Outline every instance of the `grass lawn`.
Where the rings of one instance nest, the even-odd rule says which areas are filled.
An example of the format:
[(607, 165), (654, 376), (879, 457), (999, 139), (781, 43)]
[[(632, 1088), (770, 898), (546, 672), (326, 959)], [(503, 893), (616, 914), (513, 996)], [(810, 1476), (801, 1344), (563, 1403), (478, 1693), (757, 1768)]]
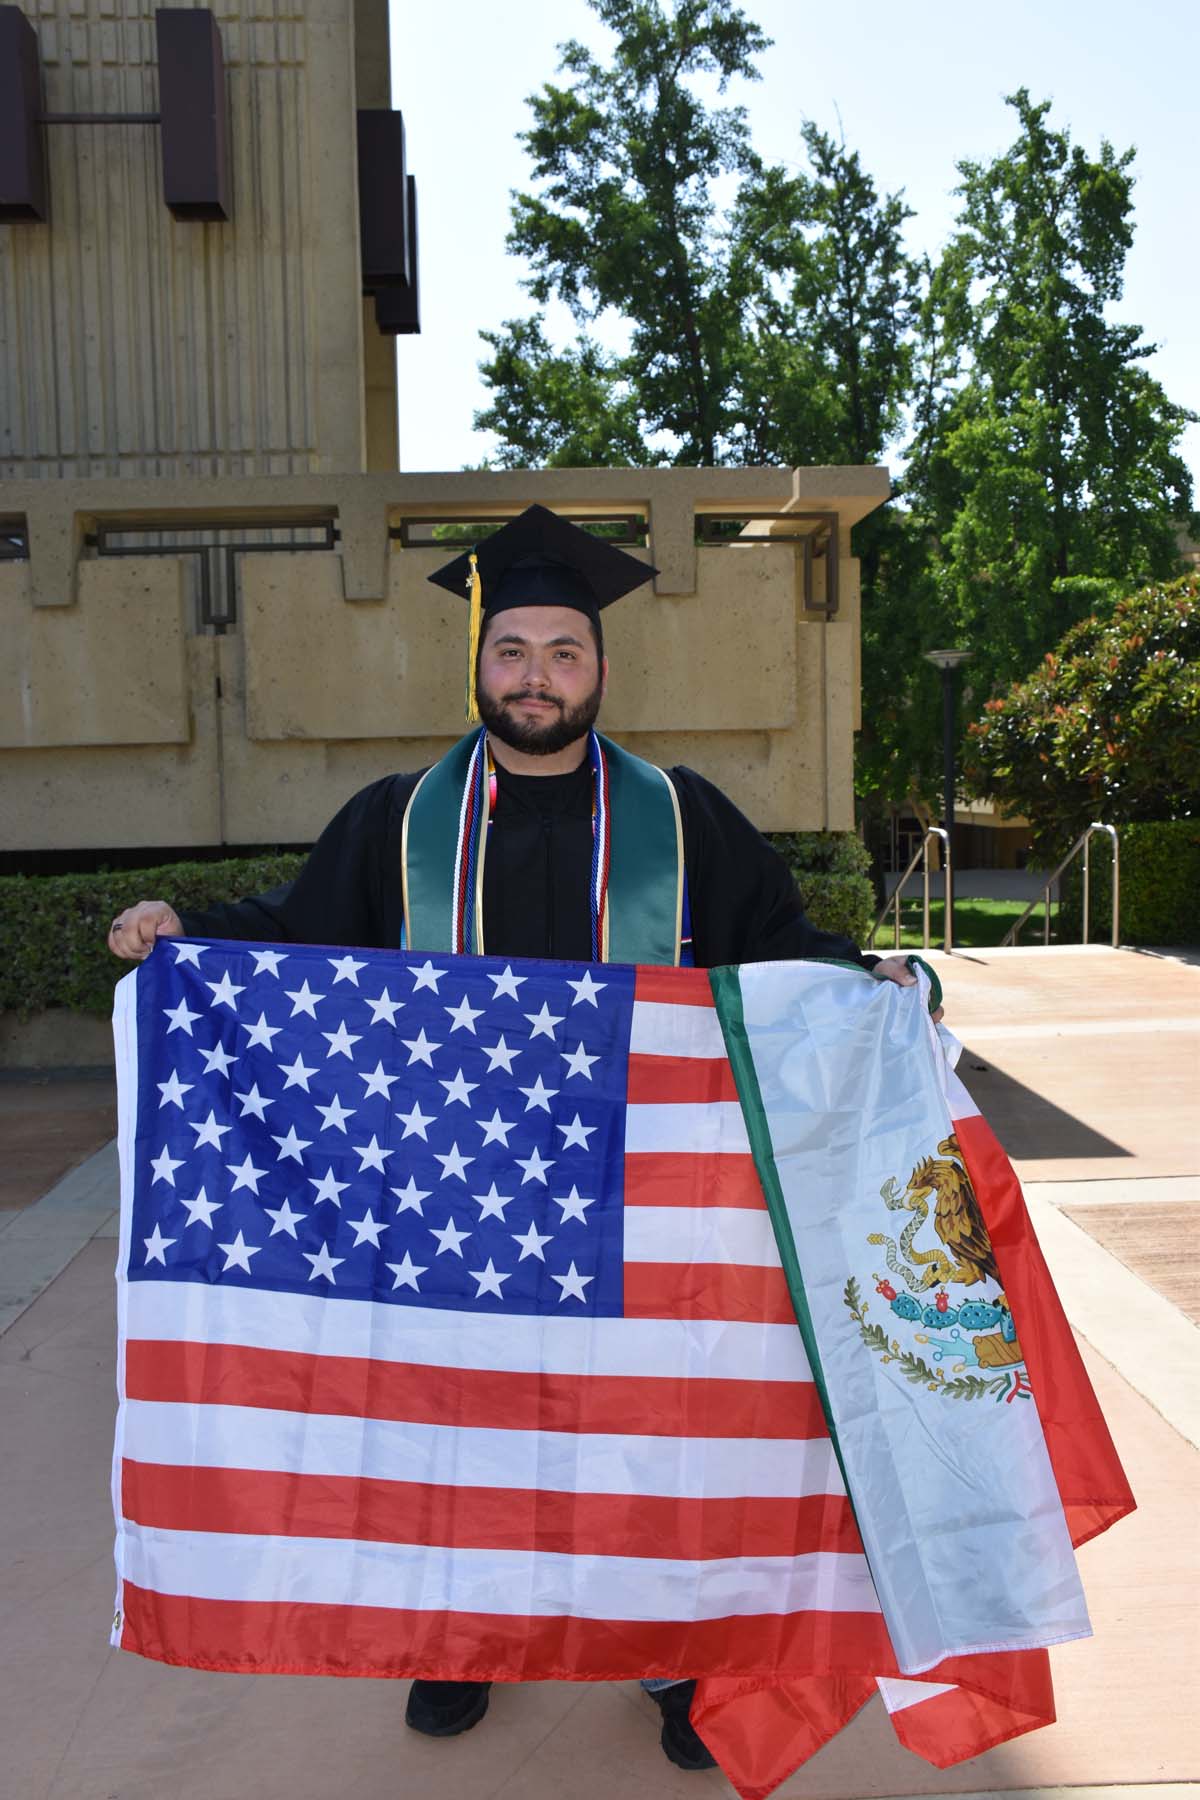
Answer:
[[(954, 910), (954, 945), (965, 949), (997, 946), (1025, 909), (1026, 901), (977, 898), (956, 899)], [(902, 903), (901, 948), (918, 950), (922, 945), (922, 911), (919, 891)], [(932, 948), (941, 948), (944, 932), (944, 902), (940, 899), (930, 899), (930, 943)], [(1025, 945), (1042, 943), (1044, 910), (1039, 906), (1022, 930), (1020, 942)], [(885, 954), (892, 949), (894, 928), (890, 914), (876, 936), (874, 952)], [(1057, 927), (1058, 906), (1051, 905), (1051, 942), (1058, 942)]]

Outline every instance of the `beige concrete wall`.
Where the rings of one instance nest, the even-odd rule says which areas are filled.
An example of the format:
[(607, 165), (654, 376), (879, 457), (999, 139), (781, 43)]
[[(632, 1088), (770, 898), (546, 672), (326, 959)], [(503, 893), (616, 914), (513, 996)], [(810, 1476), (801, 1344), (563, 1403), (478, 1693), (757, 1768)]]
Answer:
[[(408, 517), (512, 515), (534, 499), (566, 511), (634, 510), (647, 516), (656, 579), (605, 617), (612, 672), (602, 725), (632, 749), (662, 764), (686, 763), (720, 783), (764, 829), (852, 828), (852, 745), (858, 704), (858, 569), (848, 554), (849, 526), (887, 497), (887, 471), (870, 469), (629, 470), (254, 480), (10, 484), (5, 499), (29, 520), (32, 560), (0, 571), (0, 719), (3, 848), (22, 849), (309, 841), (356, 788), (387, 772), (424, 766), (462, 733), (466, 606), (424, 579), (447, 552), (388, 543), (388, 526)], [(183, 525), (209, 514), (272, 521), (321, 506), (342, 533), (338, 551), (245, 556), (240, 563), (240, 628), (224, 637), (185, 636), (174, 558), (94, 559), (83, 541), (97, 519), (120, 524), (126, 494), (134, 516)], [(801, 612), (801, 557), (780, 540), (696, 548), (698, 512), (777, 515), (788, 510), (837, 514), (841, 608), (834, 619)]]
[(74, 608), (35, 608), (29, 603), (29, 565), (0, 563), (0, 610), (8, 626), (0, 635), (0, 749), (93, 747), (115, 744), (187, 744), (191, 738), (190, 695), (180, 561), (173, 558), (132, 558), (86, 563), (80, 571), (77, 602)]
[[(428, 576), (448, 560), (444, 549), (397, 549), (389, 556), (389, 592), (382, 602), (341, 603), (341, 572), (334, 559), (291, 555), (250, 556), (243, 563), (242, 589), (246, 672), (246, 734), (255, 741), (437, 736), (461, 708), (466, 674), (464, 601), (430, 584)], [(810, 659), (815, 653), (814, 634), (795, 630), (794, 556), (788, 546), (740, 546), (699, 551), (696, 592), (687, 597), (644, 594), (605, 613), (605, 637), (613, 673), (604, 712), (612, 731), (729, 731), (745, 725), (747, 694), (754, 693), (756, 723), (762, 729), (785, 730), (797, 721), (798, 634)]]
[[(117, 742), (87, 748), (70, 745), (0, 751), (0, 849), (53, 849), (220, 844), (223, 840), (222, 772), (218, 740), (217, 656), (220, 639), (194, 636), (187, 642), (189, 733), (186, 743), (131, 746)], [(63, 714), (70, 714), (72, 695), (61, 699)]]
[(395, 471), (399, 465), (398, 384), (395, 338), (380, 332), (376, 326), (373, 300), (366, 298), (362, 304), (362, 335), (364, 362), (365, 448), (365, 467), (372, 472)]
[[(49, 225), (0, 225), (0, 479), (358, 471), (366, 467), (366, 412), (355, 154), (355, 0), (216, 0), (227, 71), (233, 215), (229, 223), (177, 223), (162, 202), (159, 133), (152, 125), (58, 126), (47, 129), (51, 215)], [(22, 0), (38, 35), (49, 111), (130, 112), (157, 108), (154, 0)], [(384, 362), (373, 374), (374, 465), (395, 467), (383, 454), (396, 398)], [(386, 49), (386, 13), (382, 0), (357, 0), (361, 11)]]

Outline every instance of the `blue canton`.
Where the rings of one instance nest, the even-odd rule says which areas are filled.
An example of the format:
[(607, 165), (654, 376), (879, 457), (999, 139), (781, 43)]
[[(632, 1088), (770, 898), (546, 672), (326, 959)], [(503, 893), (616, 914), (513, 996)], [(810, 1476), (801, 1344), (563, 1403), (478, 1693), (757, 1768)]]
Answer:
[(632, 968), (250, 945), (163, 939), (137, 974), (138, 1090), (130, 1279), (192, 1281), (474, 1312), (617, 1317), (622, 1312), (623, 1194), (626, 1089), (634, 984)]

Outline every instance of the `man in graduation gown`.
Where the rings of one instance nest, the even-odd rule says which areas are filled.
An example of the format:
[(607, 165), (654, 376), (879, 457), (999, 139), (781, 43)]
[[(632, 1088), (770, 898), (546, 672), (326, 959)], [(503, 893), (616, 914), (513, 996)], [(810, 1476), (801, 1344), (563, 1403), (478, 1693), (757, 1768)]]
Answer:
[[(654, 569), (536, 505), (431, 578), (471, 601), (468, 716), (481, 723), (431, 770), (386, 776), (353, 796), (325, 829), (295, 881), (270, 893), (179, 915), (165, 900), (139, 901), (113, 921), (108, 944), (119, 957), (141, 959), (159, 936), (181, 935), (597, 961), (692, 963), (701, 967), (772, 959), (827, 958), (872, 966), (877, 976), (908, 984), (914, 979), (903, 960), (865, 958), (853, 943), (810, 924), (786, 863), (728, 798), (702, 775), (681, 766), (662, 772), (600, 737), (593, 729), (608, 680), (600, 610), (650, 579)], [(489, 1684), (417, 1681), (410, 1695), (406, 1722), (429, 1735), (452, 1736), (477, 1723), (487, 1709)], [(655, 1683), (667, 1756), (684, 1769), (713, 1766), (687, 1715), (693, 1682)]]

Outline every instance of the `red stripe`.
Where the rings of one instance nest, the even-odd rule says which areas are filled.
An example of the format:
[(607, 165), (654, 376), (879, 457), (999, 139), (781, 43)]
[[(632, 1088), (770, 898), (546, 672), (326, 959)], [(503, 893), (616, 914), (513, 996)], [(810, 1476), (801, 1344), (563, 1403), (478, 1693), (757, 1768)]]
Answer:
[[(782, 1670), (782, 1680), (758, 1686), (720, 1676), (700, 1680), (691, 1708), (691, 1719), (744, 1800), (764, 1800), (875, 1694), (874, 1684), (829, 1675), (820, 1667), (798, 1679)], [(946, 1768), (1055, 1719), (1046, 1651), (982, 1655), (957, 1659), (952, 1673), (949, 1665), (930, 1672), (925, 1679), (963, 1683), (952, 1691), (909, 1705), (890, 1716), (901, 1744), (937, 1767)]]
[(1133, 1496), (1032, 1226), (1016, 1176), (1000, 1144), (982, 1116), (968, 1116), (953, 1124), (996, 1256), (1005, 1296), (1009, 1302), (1072, 1541), (1076, 1546), (1105, 1529), (1135, 1508)]
[(756, 1684), (719, 1674), (700, 1678), (689, 1713), (694, 1725), (743, 1800), (766, 1800), (783, 1781), (827, 1743), (878, 1691), (873, 1673), (827, 1673), (822, 1671)]
[(624, 1164), (625, 1188), (624, 1200), (627, 1205), (728, 1207), (767, 1210), (753, 1158), (747, 1154), (694, 1154), (670, 1152), (627, 1153)]
[(900, 1744), (936, 1767), (947, 1768), (1034, 1729), (1054, 1723), (1056, 1717), (1049, 1659), (1045, 1650), (999, 1654), (988, 1654), (968, 1659), (971, 1666), (962, 1686), (899, 1709), (890, 1716)]
[(457, 1679), (630, 1679), (653, 1674), (707, 1673), (766, 1674), (826, 1669), (892, 1673), (896, 1666), (879, 1614), (777, 1614), (677, 1623), (441, 1612), (297, 1603), (215, 1601), (154, 1593), (124, 1582), (122, 1647), (160, 1661), (225, 1671)]
[(625, 1265), (625, 1316), (639, 1318), (680, 1318), (767, 1323), (795, 1324), (795, 1314), (782, 1268), (733, 1265), (641, 1263)]
[(697, 1058), (662, 1056), (631, 1053), (628, 1066), (628, 1100), (630, 1104), (701, 1103), (739, 1100), (731, 1066), (725, 1058)]
[(637, 965), (634, 1001), (681, 1005), (691, 1005), (712, 1008), (714, 1004), (707, 970), (700, 969), (681, 969), (662, 966)]
[(703, 1560), (744, 1556), (793, 1556), (818, 1552), (861, 1554), (863, 1547), (846, 1497), (691, 1499), (429, 1485), (364, 1478), (152, 1464), (125, 1460), (122, 1475), (122, 1516), (144, 1527), (266, 1536), (312, 1537), (485, 1549)]
[[(234, 1405), (304, 1413), (480, 1428), (712, 1438), (802, 1439), (827, 1435), (816, 1391), (811, 1383), (637, 1376), (577, 1376), (455, 1368), (215, 1344), (134, 1339), (126, 1347), (126, 1388), (129, 1399), (151, 1402)], [(647, 1265), (655, 1276), (658, 1302), (693, 1271), (670, 1265), (671, 1283), (658, 1277), (659, 1265)], [(759, 1281), (745, 1284), (746, 1304), (760, 1303), (765, 1286)], [(689, 1317), (740, 1317), (741, 1313), (684, 1312)], [(756, 1278), (772, 1271), (745, 1271)]]

